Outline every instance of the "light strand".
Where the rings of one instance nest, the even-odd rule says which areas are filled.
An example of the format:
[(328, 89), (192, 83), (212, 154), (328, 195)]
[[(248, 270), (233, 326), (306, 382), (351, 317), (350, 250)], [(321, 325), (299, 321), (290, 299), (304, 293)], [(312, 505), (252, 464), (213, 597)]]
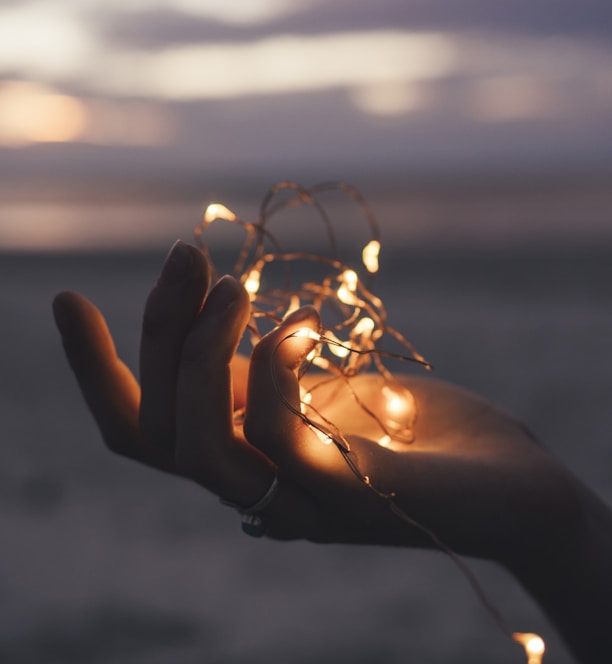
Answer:
[[(312, 404), (312, 392), (332, 381), (342, 379), (355, 403), (380, 429), (379, 446), (388, 447), (394, 442), (409, 443), (414, 440), (413, 428), (416, 415), (413, 396), (407, 388), (398, 384), (382, 360), (392, 359), (417, 363), (429, 371), (432, 367), (398, 330), (388, 325), (386, 312), (382, 300), (372, 293), (354, 269), (342, 261), (330, 217), (317, 197), (324, 192), (339, 191), (348, 195), (357, 205), (370, 230), (370, 239), (361, 250), (361, 259), (369, 281), (379, 268), (380, 237), (376, 218), (357, 189), (345, 183), (323, 183), (307, 189), (294, 182), (281, 182), (270, 189), (261, 202), (258, 222), (244, 221), (224, 205), (217, 203), (209, 205), (194, 233), (197, 244), (209, 260), (213, 274), (218, 276), (203, 239), (205, 229), (212, 223), (219, 220), (239, 225), (247, 234), (234, 267), (234, 274), (243, 284), (251, 299), (251, 314), (248, 326), (253, 345), (262, 337), (259, 322), (266, 321), (277, 326), (287, 314), (306, 304), (312, 305), (320, 314), (323, 326), (320, 333), (307, 327), (299, 329), (281, 340), (274, 349), (274, 355), (283, 343), (294, 337), (306, 337), (317, 343), (297, 372), (300, 381), (312, 365), (327, 373), (306, 392), (302, 387), (299, 408), (288, 401), (282, 392), (273, 361), (272, 374), (277, 394), (286, 408), (302, 421), (321, 443), (334, 446), (357, 479), (381, 499), (387, 501), (390, 511), (400, 520), (419, 531), (450, 557), (468, 581), (478, 598), (504, 634), (523, 646), (529, 664), (541, 664), (545, 643), (537, 634), (512, 632), (487, 596), (475, 575), (459, 555), (431, 530), (410, 516), (397, 504), (395, 492), (382, 491), (368, 474), (363, 473), (346, 437), (336, 425)], [(323, 223), (332, 253), (332, 257), (306, 252), (285, 252), (276, 238), (265, 226), (282, 210), (308, 205), (316, 212)], [(385, 420), (363, 401), (352, 386), (351, 379), (366, 368), (374, 368), (383, 379), (387, 410)], [(330, 271), (317, 281), (305, 281), (296, 287), (292, 282), (291, 266), (298, 262), (317, 264)], [(265, 286), (264, 270), (273, 263), (284, 267), (284, 288)], [(380, 343), (385, 337), (395, 340), (408, 354), (397, 353), (381, 348)], [(244, 409), (234, 415), (236, 424), (243, 423)], [(328, 314), (334, 314), (334, 323), (329, 323)]]

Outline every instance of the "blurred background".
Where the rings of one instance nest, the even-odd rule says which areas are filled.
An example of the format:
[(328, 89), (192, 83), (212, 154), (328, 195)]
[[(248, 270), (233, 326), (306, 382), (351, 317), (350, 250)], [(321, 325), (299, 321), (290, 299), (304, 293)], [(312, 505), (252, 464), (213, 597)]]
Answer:
[[(520, 649), (505, 640), (447, 558), (433, 553), (251, 541), (240, 533), (238, 520), (201, 489), (114, 458), (103, 449), (64, 360), (49, 308), (54, 292), (77, 289), (98, 303), (109, 319), (121, 354), (136, 372), (141, 306), (172, 241), (189, 238), (207, 203), (217, 199), (252, 220), (267, 189), (277, 181), (346, 181), (358, 187), (378, 217), (384, 241), (377, 287), (392, 321), (435, 366), (437, 376), (472, 388), (518, 415), (564, 463), (608, 501), (612, 500), (612, 356), (609, 345), (612, 334), (612, 4), (601, 0), (492, 3), (487, 0), (62, 0), (0, 0), (0, 528), (0, 661), (11, 663), (297, 662), (525, 662)], [(472, 562), (492, 599), (515, 630), (540, 632), (548, 642), (550, 662), (570, 662), (569, 655), (545, 618), (507, 574), (488, 563)], [(327, 201), (342, 248), (368, 237), (359, 209), (338, 195)], [(279, 227), (283, 240), (325, 250), (324, 237), (315, 214)], [(237, 249), (237, 236), (214, 231), (210, 251), (223, 262)]]
[(610, 171), (612, 167), (612, 45), (612, 10), (604, 0), (491, 3), (485, 0), (367, 1), (355, 0), (60, 0), (41, 2), (3, 0), (0, 4), (0, 160), (2, 213), (0, 247), (22, 249), (79, 247), (160, 246), (192, 224), (203, 202), (215, 197), (256, 200), (277, 180), (297, 180), (304, 184), (342, 178), (360, 187), (369, 199), (402, 204), (385, 210), (385, 230), (413, 241), (452, 238), (505, 241), (525, 236), (609, 237)]

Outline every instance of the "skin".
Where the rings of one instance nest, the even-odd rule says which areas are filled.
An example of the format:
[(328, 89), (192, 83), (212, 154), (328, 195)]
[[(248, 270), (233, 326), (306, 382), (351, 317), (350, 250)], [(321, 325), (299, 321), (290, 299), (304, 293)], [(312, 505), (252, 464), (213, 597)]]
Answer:
[[(107, 446), (114, 452), (161, 470), (192, 479), (224, 500), (247, 507), (260, 500), (278, 472), (279, 492), (261, 514), (268, 536), (278, 539), (304, 538), (312, 541), (435, 547), (427, 533), (393, 514), (390, 503), (360, 481), (334, 445), (324, 445), (293, 411), (300, 408), (297, 371), (315, 342), (306, 337), (286, 339), (299, 328), (319, 329), (317, 313), (307, 306), (293, 313), (259, 342), (248, 360), (235, 354), (251, 311), (248, 295), (237, 280), (226, 276), (211, 288), (207, 262), (197, 248), (178, 242), (168, 257), (144, 308), (139, 383), (117, 356), (105, 320), (92, 303), (76, 293), (60, 293), (54, 301), (54, 313), (68, 360)], [(386, 449), (372, 442), (381, 435), (372, 419), (358, 407), (345, 383), (339, 380), (313, 392), (313, 403), (346, 434), (352, 461), (379, 491), (394, 491), (393, 504), (459, 554), (492, 559), (508, 568), (548, 613), (580, 661), (599, 661), (612, 644), (606, 624), (612, 614), (612, 584), (607, 562), (612, 551), (612, 520), (609, 510), (562, 467), (519, 422), (481, 398), (452, 385), (429, 379), (403, 376), (397, 379), (413, 393), (417, 410), (413, 442)], [(366, 404), (380, 400), (381, 385), (379, 376), (363, 374), (351, 380), (351, 387)], [(233, 409), (245, 407), (244, 427), (234, 425)]]

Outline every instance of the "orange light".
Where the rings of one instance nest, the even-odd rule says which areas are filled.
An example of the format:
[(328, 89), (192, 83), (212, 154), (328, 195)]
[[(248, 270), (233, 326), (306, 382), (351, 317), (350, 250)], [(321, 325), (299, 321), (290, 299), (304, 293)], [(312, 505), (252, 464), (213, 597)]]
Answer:
[(217, 203), (211, 203), (206, 209), (203, 219), (204, 223), (207, 224), (211, 223), (217, 219), (224, 220), (232, 222), (236, 220), (236, 215), (224, 205)]
[(82, 135), (88, 120), (88, 115), (84, 104), (74, 97), (60, 94), (49, 88), (38, 84), (14, 81), (5, 83), (0, 87), (0, 144), (13, 146), (26, 145), (30, 143), (61, 142), (75, 141)]
[(362, 254), (362, 261), (369, 273), (376, 273), (379, 268), (378, 258), (381, 246), (379, 241), (375, 240), (371, 240), (363, 249)]
[(251, 297), (252, 300), (260, 288), (260, 271), (253, 268), (248, 275), (244, 283), (244, 287)]
[(545, 651), (545, 643), (539, 635), (532, 633), (522, 633), (516, 632), (511, 635), (513, 639), (524, 647), (527, 658), (527, 664), (541, 664), (543, 655)]

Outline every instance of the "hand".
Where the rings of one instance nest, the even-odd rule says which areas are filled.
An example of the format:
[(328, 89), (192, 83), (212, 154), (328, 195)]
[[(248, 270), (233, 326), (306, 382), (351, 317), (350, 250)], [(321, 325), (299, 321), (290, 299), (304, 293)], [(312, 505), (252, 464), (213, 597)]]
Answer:
[[(141, 386), (118, 357), (102, 315), (89, 301), (74, 293), (61, 293), (54, 302), (54, 311), (69, 361), (108, 447), (118, 453), (160, 469), (194, 479), (224, 499), (245, 507), (258, 503), (278, 473), (279, 491), (261, 515), (268, 535), (279, 539), (306, 538), (314, 541), (437, 546), (440, 541), (458, 553), (490, 558), (507, 566), (551, 617), (580, 661), (600, 661), (612, 646), (607, 623), (612, 607), (612, 515), (607, 507), (552, 459), (521, 424), (482, 399), (450, 385), (423, 378), (398, 378), (414, 397), (417, 410), (413, 441), (387, 449), (374, 442), (382, 433), (355, 401), (353, 394), (375, 411), (383, 388), (379, 375), (359, 375), (348, 386), (342, 379), (313, 390), (313, 406), (343, 430), (351, 450), (346, 458), (335, 445), (325, 445), (298, 415), (300, 400), (296, 371), (315, 342), (307, 337), (291, 337), (300, 327), (318, 328), (318, 315), (310, 308), (299, 309), (257, 344), (249, 361), (235, 352), (250, 315), (249, 297), (237, 280), (225, 276), (209, 291), (209, 270), (203, 255), (195, 248), (179, 243), (172, 251), (146, 303), (141, 342)], [(235, 424), (234, 409), (245, 409), (244, 426)], [(361, 481), (366, 475), (376, 491), (394, 493), (387, 499)], [(301, 383), (307, 387), (319, 378), (307, 376)]]
[[(141, 342), (141, 387), (118, 357), (101, 313), (83, 297), (69, 292), (58, 295), (54, 308), (67, 356), (109, 449), (159, 469), (192, 478), (224, 499), (248, 508), (264, 495), (278, 471), (280, 490), (262, 515), (268, 535), (281, 539), (300, 538), (323, 541), (434, 546), (430, 536), (389, 509), (391, 504), (359, 480), (335, 445), (324, 445), (293, 411), (301, 408), (296, 370), (315, 342), (307, 338), (287, 338), (300, 327), (318, 328), (317, 312), (309, 308), (298, 310), (259, 342), (250, 361), (234, 354), (249, 318), (249, 297), (237, 280), (225, 276), (209, 291), (209, 270), (203, 255), (195, 248), (179, 242), (170, 255), (146, 303)], [(574, 513), (570, 479), (519, 423), (479, 398), (449, 385), (425, 378), (401, 378), (416, 400), (415, 442), (385, 449), (372, 441), (381, 434), (341, 380), (313, 392), (314, 404), (346, 434), (351, 448), (350, 459), (377, 490), (395, 493), (393, 504), (456, 551), (509, 563), (556, 544)], [(381, 377), (364, 374), (350, 381), (362, 401), (371, 405), (380, 400)], [(234, 424), (234, 408), (245, 408), (244, 427)]]

